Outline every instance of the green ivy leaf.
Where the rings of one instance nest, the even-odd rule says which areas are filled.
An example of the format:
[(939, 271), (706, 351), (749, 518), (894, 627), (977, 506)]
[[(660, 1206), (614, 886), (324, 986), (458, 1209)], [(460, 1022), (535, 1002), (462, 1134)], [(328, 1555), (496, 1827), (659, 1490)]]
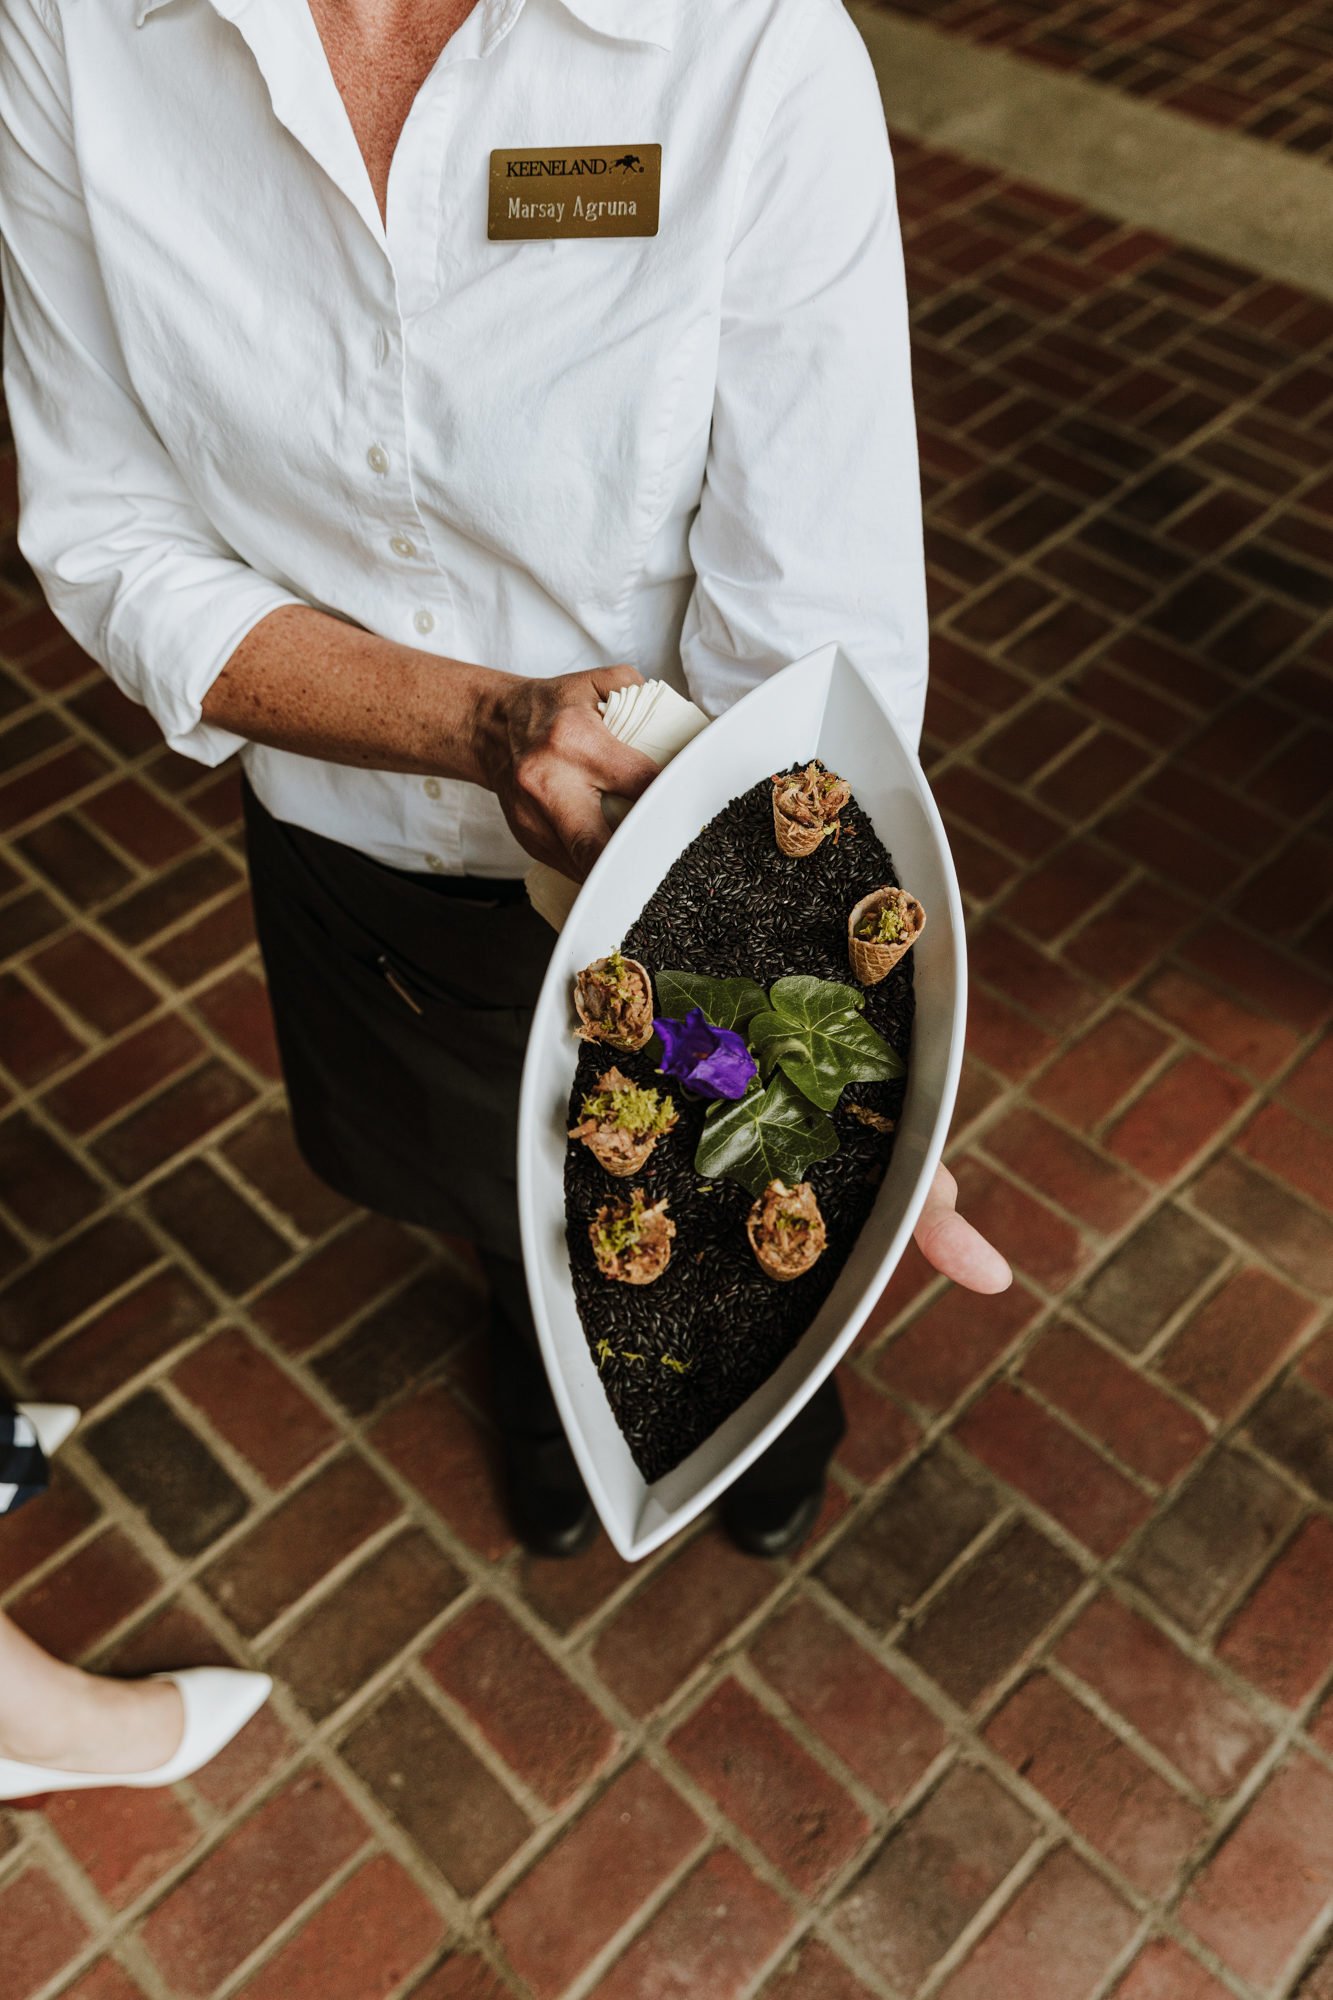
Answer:
[(657, 973), (654, 981), (658, 1016), (672, 1020), (683, 1020), (691, 1009), (698, 1008), (712, 1027), (742, 1031), (752, 1016), (769, 1005), (763, 988), (751, 980), (742, 978), (720, 979), (706, 975), (663, 969)]
[(826, 1113), (835, 1109), (845, 1086), (854, 1081), (886, 1081), (903, 1074), (904, 1063), (861, 1015), (865, 997), (850, 986), (800, 975), (777, 981), (771, 990), (768, 1008), (749, 1019), (747, 1038), (765, 1077), (780, 1069), (806, 1098)]
[(726, 1106), (717, 1105), (706, 1119), (695, 1157), (695, 1170), (704, 1177), (725, 1177), (742, 1183), (753, 1196), (758, 1196), (772, 1179), (779, 1178), (790, 1185), (802, 1180), (807, 1166), (838, 1151), (838, 1135), (830, 1118), (804, 1098), (787, 1077), (779, 1075), (765, 1088), (753, 1081), (745, 1097)]

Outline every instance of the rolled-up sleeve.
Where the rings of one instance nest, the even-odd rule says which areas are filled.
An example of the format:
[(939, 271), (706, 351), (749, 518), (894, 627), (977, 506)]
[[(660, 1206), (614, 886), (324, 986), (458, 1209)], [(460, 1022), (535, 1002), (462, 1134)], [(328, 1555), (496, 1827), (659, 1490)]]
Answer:
[(202, 700), (240, 641), (270, 610), (303, 600), (245, 564), (219, 536), (191, 497), (133, 391), (108, 306), (80, 182), (70, 124), (68, 87), (57, 21), (35, 0), (5, 0), (0, 10), (0, 266), (6, 311), (3, 380), (19, 463), (19, 545), (59, 621), (127, 695), (150, 709), (173, 750), (214, 765), (240, 747), (241, 738), (201, 721)]
[(692, 697), (716, 715), (776, 668), (833, 639), (879, 679), (910, 742), (919, 740), (927, 675), (927, 624), (919, 474), (913, 412), (904, 273), (891, 158), (878, 91), (865, 47), (840, 4), (815, 0), (808, 28), (791, 51), (748, 172), (725, 276), (716, 391), (705, 485), (689, 543), (697, 580), (682, 636), (682, 661)]

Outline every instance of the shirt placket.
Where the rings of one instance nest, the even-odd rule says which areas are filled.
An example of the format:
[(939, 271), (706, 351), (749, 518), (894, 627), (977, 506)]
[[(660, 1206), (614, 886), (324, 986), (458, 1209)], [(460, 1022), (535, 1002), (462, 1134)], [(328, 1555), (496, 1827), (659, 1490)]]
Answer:
[(427, 311), (439, 295), (441, 283), (441, 231), (443, 190), (449, 178), (447, 158), (450, 134), (459, 127), (458, 106), (478, 63), (488, 58), (510, 32), (522, 11), (526, 0), (481, 0), (447, 44), (414, 101), (395, 149), (387, 202), (387, 249), (398, 280), (400, 305), (405, 320)]
[[(382, 558), (390, 567), (392, 596), (405, 626), (403, 641), (434, 653), (456, 627), (455, 608), (450, 582), (435, 553), (417, 499), (408, 444), (406, 398), (406, 350), (404, 318), (395, 281), (392, 315), (376, 329), (373, 342), (372, 378), (377, 388), (368, 429), (378, 421), (379, 432), (365, 449), (368, 473), (380, 485), (377, 532)], [(419, 825), (423, 835), (422, 862), (434, 872), (462, 873), (462, 797), (457, 787), (430, 776), (412, 782), (426, 805), (421, 817), (409, 812), (408, 838)]]
[[(417, 500), (407, 439), (406, 324), (436, 303), (441, 283), (441, 209), (449, 131), (458, 124), (457, 107), (476, 62), (489, 54), (508, 33), (521, 12), (525, 0), (480, 0), (478, 7), (446, 47), (415, 100), (396, 146), (388, 191), (385, 249), (395, 286), (396, 326), (385, 334), (384, 369), (396, 357), (398, 398), (395, 411), (413, 527), (398, 527), (389, 536), (389, 550), (397, 562), (415, 570), (423, 582), (411, 619), (416, 643), (426, 643), (435, 635), (442, 611), (454, 630), (455, 608), (448, 578), (435, 553)], [(419, 781), (426, 803), (424, 822), (428, 843), (422, 858), (433, 872), (464, 873), (463, 833), (464, 795), (459, 787), (429, 776)]]
[[(442, 59), (413, 106), (395, 157), (388, 206), (389, 232), (381, 221), (365, 166), (305, 0), (212, 0), (240, 31), (263, 75), (275, 115), (354, 208), (376, 248), (378, 268), (371, 292), (382, 299), (379, 322), (367, 335), (365, 407), (356, 413), (362, 433), (352, 483), (365, 491), (365, 511), (377, 558), (389, 569), (390, 624), (407, 643), (433, 653), (447, 644), (457, 625), (453, 594), (418, 503), (408, 442), (405, 321), (434, 298), (441, 146), (453, 65)], [(457, 787), (426, 777), (417, 796), (425, 799), (423, 864), (436, 872), (462, 872), (462, 795)], [(482, 54), (491, 47), (521, 10), (522, 0), (481, 0)], [(431, 156), (435, 157), (433, 198), (429, 186)]]

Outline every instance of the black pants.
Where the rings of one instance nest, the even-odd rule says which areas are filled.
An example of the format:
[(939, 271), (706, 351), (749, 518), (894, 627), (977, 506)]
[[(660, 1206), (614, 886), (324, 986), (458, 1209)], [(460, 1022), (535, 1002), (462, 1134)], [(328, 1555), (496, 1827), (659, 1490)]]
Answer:
[[(522, 1266), (516, 1203), (516, 1125), (522, 1062), (554, 934), (529, 904), (521, 883), (400, 872), (271, 816), (246, 784), (245, 821), (254, 905), (296, 1140), (313, 1171), (347, 1198), (390, 1217), (473, 1239), (493, 1294), (492, 1370), (497, 1421), (551, 1485), (578, 1480), (542, 1364)], [(754, 1493), (812, 1486), (820, 1479), (845, 1427), (837, 1386), (831, 1379), (741, 1482)]]

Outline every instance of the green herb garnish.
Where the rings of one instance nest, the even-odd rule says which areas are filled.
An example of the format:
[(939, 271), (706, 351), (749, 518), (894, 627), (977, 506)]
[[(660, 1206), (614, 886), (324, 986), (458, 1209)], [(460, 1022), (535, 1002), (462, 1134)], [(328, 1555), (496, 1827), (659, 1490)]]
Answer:
[(611, 1261), (637, 1245), (641, 1234), (644, 1217), (644, 1198), (642, 1190), (634, 1189), (629, 1211), (614, 1219), (596, 1226), (593, 1241), (595, 1251), (599, 1257)]
[[(642, 1364), (648, 1358), (640, 1351), (613, 1348), (608, 1340), (602, 1338), (597, 1344), (595, 1351), (599, 1367), (614, 1358)], [(671, 1356), (660, 1356), (661, 1366), (682, 1374), (688, 1372), (693, 1363), (682, 1362)]]
[(861, 940), (878, 943), (894, 943), (902, 938), (905, 928), (902, 911), (893, 905), (885, 905), (862, 918), (856, 927), (856, 936)]
[(623, 1088), (599, 1090), (586, 1096), (582, 1102), (581, 1117), (642, 1137), (663, 1134), (675, 1125), (677, 1115), (673, 1101), (654, 1088), (631, 1085)]

